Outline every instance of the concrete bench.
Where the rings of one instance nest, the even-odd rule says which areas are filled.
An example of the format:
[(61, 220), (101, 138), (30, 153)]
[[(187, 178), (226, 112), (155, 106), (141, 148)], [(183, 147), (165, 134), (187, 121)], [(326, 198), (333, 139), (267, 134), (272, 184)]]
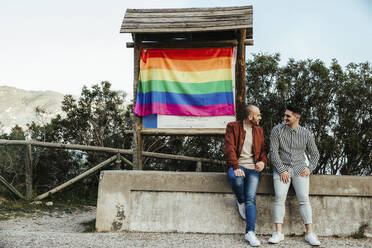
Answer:
[[(142, 171), (102, 171), (100, 177), (97, 206), (96, 227), (99, 232), (108, 231), (176, 232), (219, 233), (229, 234), (234, 233), (244, 233), (245, 223), (240, 217), (236, 208), (235, 198), (230, 189), (226, 173)], [(310, 179), (310, 199), (312, 206), (314, 227), (317, 233), (322, 236), (337, 235), (349, 235), (357, 231), (361, 225), (368, 224), (366, 234), (372, 237), (372, 177), (313, 175)], [(261, 234), (270, 234), (274, 231), (273, 218), (273, 210), (274, 196), (272, 175), (261, 175), (257, 196), (257, 212), (256, 233)], [(298, 203), (292, 189), (289, 194), (286, 203), (286, 214), (284, 228), (285, 234), (302, 234), (304, 229), (299, 212)]]

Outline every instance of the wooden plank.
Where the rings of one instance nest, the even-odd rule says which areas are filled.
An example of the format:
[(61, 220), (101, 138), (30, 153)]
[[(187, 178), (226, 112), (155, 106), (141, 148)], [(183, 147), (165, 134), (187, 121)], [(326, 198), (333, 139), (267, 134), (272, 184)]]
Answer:
[(222, 16), (219, 18), (213, 18), (206, 16), (201, 17), (183, 18), (178, 17), (172, 18), (156, 18), (152, 17), (140, 18), (126, 18), (123, 25), (129, 24), (132, 23), (167, 23), (171, 25), (174, 23), (186, 23), (184, 22), (191, 23), (202, 22), (202, 23), (206, 22), (223, 21), (232, 21), (241, 20), (248, 21), (248, 20), (252, 21), (252, 18), (247, 18), (247, 16), (245, 15), (241, 15), (237, 16), (232, 17), (230, 16)]
[(235, 100), (236, 108), (236, 116), (238, 120), (242, 120), (242, 111), (245, 104), (245, 89), (246, 85), (245, 81), (246, 77), (245, 70), (245, 46), (244, 42), (246, 39), (246, 29), (241, 29), (239, 32), (239, 44), (237, 47), (237, 53), (236, 74), (236, 80), (235, 84), (236, 94)]
[(254, 41), (252, 40), (245, 40), (244, 43), (245, 46), (253, 46), (254, 45)]
[(235, 10), (231, 11), (222, 11), (200, 12), (177, 12), (161, 13), (157, 12), (145, 13), (133, 13), (126, 11), (124, 19), (129, 18), (141, 18), (158, 17), (162, 18), (183, 17), (204, 17), (208, 16), (210, 17), (231, 16), (232, 19), (235, 16), (246, 15), (248, 19), (248, 16), (253, 14), (253, 10)]
[(139, 29), (133, 28), (122, 28), (119, 33), (158, 33), (165, 32), (163, 33), (180, 32), (189, 32), (208, 31), (229, 30), (241, 29), (246, 28), (250, 28), (254, 27), (250, 24), (248, 25), (236, 25), (230, 26), (210, 27), (202, 27), (194, 28), (196, 27), (190, 28), (175, 28), (171, 29), (167, 28), (155, 28), (157, 29), (151, 28), (143, 28)]
[(252, 5), (247, 5), (249, 6), (242, 6), (228, 7), (224, 7), (204, 8), (176, 8), (156, 9), (127, 9), (126, 12), (133, 13), (150, 13), (154, 12), (161, 13), (169, 13), (188, 12), (198, 12), (205, 11), (203, 12), (220, 11), (240, 10), (249, 9), (253, 9)]
[(170, 29), (177, 28), (181, 28), (208, 27), (225, 26), (246, 25), (252, 25), (252, 22), (248, 20), (231, 20), (227, 21), (215, 21), (209, 22), (211, 21), (201, 22), (188, 22), (166, 23), (159, 23), (155, 22), (151, 23), (125, 23), (124, 25), (126, 29), (153, 28), (155, 29), (160, 28), (166, 28)]
[(22, 140), (10, 140), (0, 139), (0, 145), (27, 145), (28, 143), (28, 141)]
[[(209, 48), (216, 47), (232, 47), (237, 45), (239, 41), (235, 40), (225, 40), (223, 41), (172, 41), (168, 41), (150, 42), (140, 43), (139, 45), (143, 48), (200, 48), (205, 47), (203, 48), (211, 47)], [(134, 48), (134, 43), (130, 42), (127, 43), (127, 48)]]
[[(159, 128), (143, 128), (141, 131), (142, 136), (143, 135), (160, 136), (200, 136), (204, 135), (207, 136), (215, 136), (224, 135), (225, 133), (225, 128), (213, 128), (207, 129), (187, 128), (188, 129), (179, 128), (173, 129), (169, 128), (165, 129)], [(132, 130), (127, 130), (126, 129), (125, 134), (132, 134), (135, 132)]]
[(210, 135), (224, 135), (225, 133), (225, 128), (198, 129), (192, 128), (194, 129), (183, 129), (181, 128), (177, 129), (173, 129), (149, 128), (145, 128), (147, 129), (143, 129), (141, 133), (144, 135), (176, 135), (189, 136)]
[[(133, 144), (133, 165), (134, 165), (133, 169), (135, 169), (142, 170), (143, 162), (142, 154), (143, 146), (143, 142), (141, 134), (142, 124), (142, 118), (138, 116), (134, 115), (133, 116), (134, 127)], [(133, 60), (134, 66), (133, 87), (134, 105), (136, 102), (137, 90), (139, 74), (139, 70), (140, 56), (141, 48), (139, 45), (139, 41), (138, 37), (134, 36), (135, 37), (134, 56), (134, 62)]]
[(36, 141), (14, 140), (8, 140), (0, 139), (0, 145), (27, 145), (29, 144), (34, 146), (43, 147), (53, 148), (68, 149), (73, 150), (94, 151), (101, 152), (116, 153), (129, 154), (133, 154), (133, 151), (128, 149), (111, 148), (107, 147), (88, 146), (84, 145), (64, 144), (60, 143), (42, 142)]
[(201, 172), (202, 170), (202, 162), (200, 161), (198, 161), (196, 165), (196, 172)]
[(130, 161), (124, 157), (122, 156), (121, 155), (121, 159), (126, 163), (131, 166), (132, 166), (133, 169), (134, 165), (131, 161)]
[[(192, 47), (190, 48), (197, 47), (228, 47), (237, 45), (238, 42), (234, 40), (230, 40), (232, 41), (207, 41), (203, 42), (199, 41), (190, 41), (184, 42), (186, 41), (178, 42), (157, 42), (141, 43), (141, 47), (146, 48), (158, 48), (162, 47), (167, 48), (187, 48)], [(252, 40), (245, 40), (244, 43), (245, 46), (252, 46), (254, 45), (254, 41)], [(132, 42), (127, 42), (126, 45), (127, 48), (134, 48), (134, 43)]]
[(141, 41), (161, 41), (178, 39), (179, 40), (181, 38), (185, 40), (194, 41), (207, 41), (228, 40), (232, 40), (236, 39), (236, 35), (234, 31), (233, 30), (229, 30), (227, 31), (221, 31), (211, 32), (213, 31), (205, 32), (194, 32), (180, 33), (176, 32), (172, 33), (145, 33), (141, 34)]
[(24, 199), (26, 198), (16, 189), (16, 188), (6, 181), (6, 179), (0, 175), (0, 182), (3, 183), (6, 188), (13, 193), (19, 197), (19, 198)]
[(30, 144), (27, 144), (26, 149), (25, 167), (26, 181), (26, 199), (31, 201), (33, 192), (32, 188), (33, 186), (32, 181), (32, 148)]
[(146, 151), (142, 152), (143, 156), (147, 156), (160, 158), (169, 159), (180, 160), (189, 161), (193, 161), (198, 162), (198, 161), (206, 163), (212, 163), (217, 164), (224, 165), (227, 163), (224, 161), (216, 160), (204, 158), (191, 157), (187, 156), (179, 155), (166, 154), (150, 152), (144, 152)]
[(92, 168), (79, 175), (68, 181), (62, 184), (47, 192), (36, 197), (36, 200), (41, 200), (49, 196), (50, 195), (55, 193), (67, 187), (80, 180), (96, 171), (100, 169), (104, 166), (108, 164), (117, 159), (117, 158), (116, 154), (108, 159)]

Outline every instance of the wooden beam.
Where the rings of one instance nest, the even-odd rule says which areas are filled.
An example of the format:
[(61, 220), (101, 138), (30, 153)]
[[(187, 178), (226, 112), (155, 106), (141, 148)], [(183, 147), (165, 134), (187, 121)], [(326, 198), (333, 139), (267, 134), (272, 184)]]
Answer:
[(236, 23), (251, 23), (253, 18), (252, 19), (252, 14), (245, 14), (237, 15), (233, 17), (225, 14), (221, 14), (212, 19), (210, 16), (193, 16), (192, 18), (188, 17), (181, 16), (168, 17), (164, 17), (164, 15), (153, 16), (149, 16), (143, 17), (141, 13), (141, 15), (136, 14), (132, 14), (130, 18), (128, 13), (125, 18), (123, 25), (128, 28), (130, 24), (142, 24), (146, 25), (163, 24), (167, 23), (168, 25), (172, 25), (172, 27), (175, 27), (175, 24), (178, 23), (183, 26), (193, 27), (191, 25), (204, 25), (208, 24), (221, 25), (231, 23), (235, 24)]
[(219, 164), (224, 165), (227, 163), (225, 161), (215, 160), (211, 159), (194, 157), (179, 155), (165, 154), (161, 153), (147, 152), (144, 151), (142, 152), (143, 156), (158, 157), (156, 158), (173, 159), (178, 160), (191, 161), (198, 162), (198, 161), (202, 162)]
[[(135, 29), (137, 30), (154, 28), (165, 29), (163, 28), (176, 29), (186, 29), (202, 28), (215, 30), (219, 30), (224, 27), (240, 26), (251, 27), (252, 25), (252, 19), (245, 19), (237, 18), (233, 20), (223, 20), (223, 17), (217, 19), (220, 21), (215, 20), (215, 21), (192, 22), (188, 19), (184, 18), (174, 18), (175, 20), (173, 23), (173, 19), (169, 19), (163, 18), (164, 19), (154, 18), (141, 18), (141, 21), (147, 21), (145, 22), (140, 22), (137, 20), (130, 20), (129, 23), (126, 19), (124, 22), (125, 29)], [(163, 22), (157, 22), (161, 20)]]
[(16, 189), (16, 188), (6, 181), (6, 179), (0, 175), (0, 182), (3, 183), (6, 188), (13, 193), (19, 197), (19, 198), (24, 199), (26, 198)]
[[(199, 136), (203, 135), (208, 136), (224, 135), (225, 133), (225, 128), (217, 128), (201, 129), (191, 128), (193, 129), (187, 128), (176, 128), (172, 129), (168, 128), (144, 128), (140, 131), (142, 135), (163, 136)], [(127, 130), (126, 129), (125, 134), (133, 134), (133, 130)]]
[(236, 95), (235, 99), (236, 117), (238, 120), (242, 119), (242, 113), (243, 107), (245, 104), (245, 90), (246, 84), (245, 63), (245, 43), (244, 45), (246, 38), (246, 29), (241, 29), (239, 32), (239, 44), (237, 47), (237, 52), (236, 73), (236, 79), (235, 86)]
[(29, 144), (33, 146), (42, 147), (54, 148), (67, 149), (73, 150), (94, 151), (101, 152), (116, 153), (129, 154), (133, 154), (133, 151), (128, 149), (111, 148), (107, 147), (86, 146), (86, 145), (64, 144), (60, 143), (42, 142), (36, 141), (14, 140), (8, 140), (0, 139), (0, 145), (27, 145)]
[(247, 5), (245, 6), (225, 7), (204, 8), (178, 8), (150, 9), (128, 9), (127, 8), (126, 13), (154, 13), (152, 12), (159, 13), (168, 13), (189, 12), (201, 12), (214, 13), (217, 11), (224, 11), (224, 12), (228, 11), (239, 10), (239, 11), (247, 9), (247, 10), (251, 10), (253, 9), (252, 5)]
[(117, 159), (117, 155), (114, 155), (108, 159), (92, 168), (79, 175), (55, 188), (47, 192), (36, 197), (36, 200), (41, 200), (49, 196), (50, 195), (55, 193), (78, 181), (87, 176), (100, 169), (104, 166), (108, 164)]
[(133, 167), (134, 167), (134, 164), (123, 156), (121, 156), (121, 158), (124, 162)]
[[(239, 41), (235, 40), (228, 40), (206, 41), (192, 41), (188, 40), (182, 41), (152, 41), (142, 42), (138, 44), (143, 48), (195, 48), (222, 47), (232, 47), (237, 45)], [(127, 48), (132, 48), (134, 47), (134, 43), (132, 42), (127, 42), (126, 44)]]
[(226, 26), (206, 27), (200, 27), (186, 28), (188, 27), (181, 28), (183, 27), (168, 29), (170, 28), (165, 27), (156, 29), (157, 28), (140, 28), (142, 29), (136, 28), (121, 28), (120, 33), (162, 33), (183, 32), (202, 32), (207, 30), (208, 31), (225, 31), (230, 30), (251, 28), (254, 26), (251, 24), (245, 24), (243, 25), (236, 25)]
[[(143, 48), (196, 48), (221, 47), (231, 47), (236, 46), (240, 43), (236, 40), (227, 40), (205, 41), (198, 41), (187, 40), (183, 41), (152, 41), (142, 42), (138, 44)], [(249, 46), (253, 46), (254, 43), (253, 40), (245, 40), (243, 45)], [(126, 45), (127, 48), (134, 48), (134, 42), (127, 42)]]
[(198, 161), (196, 165), (196, 172), (202, 172), (202, 162), (200, 161)]
[[(0, 145), (24, 145), (31, 144), (35, 146), (55, 148), (60, 148), (71, 149), (72, 146), (76, 150), (91, 150), (104, 152), (108, 152), (118, 154), (116, 153), (132, 154), (133, 151), (123, 149), (119, 149), (102, 147), (96, 147), (80, 145), (71, 145), (55, 143), (42, 142), (28, 141), (22, 140), (24, 141), (14, 140), (6, 140), (0, 139)], [(189, 157), (190, 156), (174, 155), (161, 153), (145, 152), (141, 152), (141, 155), (146, 156), (162, 158), (176, 159), (180, 160), (193, 161), (197, 162), (197, 161), (213, 163), (222, 164), (226, 164), (226, 162), (217, 160), (213, 160), (205, 158)], [(122, 157), (123, 160), (134, 167), (134, 164)], [(113, 158), (117, 158), (116, 154)], [(211, 135), (210, 133), (205, 135)], [(199, 133), (194, 135), (200, 135)], [(174, 135), (179, 135), (178, 133)], [(133, 134), (133, 131), (130, 132)], [(224, 129), (222, 129), (224, 133)], [(191, 134), (186, 134), (189, 135)]]
[[(143, 161), (142, 154), (143, 146), (143, 142), (141, 134), (142, 124), (142, 119), (141, 117), (134, 114), (133, 116), (134, 120), (133, 121), (134, 125), (133, 142), (133, 165), (134, 165), (133, 169), (143, 170), (142, 169), (143, 164), (142, 166)], [(136, 104), (136, 100), (139, 74), (139, 68), (141, 48), (139, 44), (139, 38), (134, 35), (135, 44), (134, 45), (134, 67), (133, 84), (133, 88), (134, 104)]]
[(26, 182), (26, 199), (31, 201), (33, 193), (33, 188), (32, 190), (33, 185), (32, 166), (32, 148), (31, 144), (27, 144), (26, 149), (25, 166)]
[(253, 46), (254, 45), (254, 41), (250, 39), (246, 39), (244, 42), (244, 45), (247, 46)]

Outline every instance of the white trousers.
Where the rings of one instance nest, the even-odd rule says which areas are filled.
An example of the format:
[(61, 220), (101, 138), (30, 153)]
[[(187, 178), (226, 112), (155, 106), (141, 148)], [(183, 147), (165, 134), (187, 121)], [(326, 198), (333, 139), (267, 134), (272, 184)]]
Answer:
[(291, 182), (294, 187), (299, 204), (300, 214), (303, 220), (304, 224), (312, 224), (312, 211), (311, 206), (309, 200), (309, 176), (305, 177), (297, 176), (291, 176), (289, 183), (285, 184), (280, 180), (280, 176), (275, 170), (273, 176), (275, 193), (274, 212), (274, 223), (283, 223), (284, 218), (285, 214), (285, 202)]

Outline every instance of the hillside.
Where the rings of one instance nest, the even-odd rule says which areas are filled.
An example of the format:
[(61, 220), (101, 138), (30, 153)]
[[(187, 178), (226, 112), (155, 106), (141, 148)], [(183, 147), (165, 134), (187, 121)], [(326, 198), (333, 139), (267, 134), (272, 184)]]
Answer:
[(35, 108), (39, 107), (46, 110), (45, 120), (48, 121), (53, 117), (59, 113), (62, 113), (61, 105), (64, 95), (60, 93), (49, 91), (29, 91), (7, 86), (0, 86), (0, 121), (3, 131), (8, 132), (17, 124), (25, 128), (27, 123), (34, 121), (37, 122), (38, 120), (35, 114)]

